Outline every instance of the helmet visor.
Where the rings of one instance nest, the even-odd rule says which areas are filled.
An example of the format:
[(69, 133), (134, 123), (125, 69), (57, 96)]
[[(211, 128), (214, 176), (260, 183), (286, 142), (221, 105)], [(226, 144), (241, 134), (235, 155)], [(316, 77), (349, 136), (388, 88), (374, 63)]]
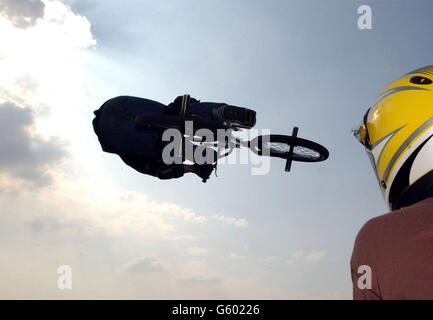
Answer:
[(356, 139), (369, 150), (371, 150), (371, 146), (370, 143), (367, 128), (367, 124), (366, 126), (368, 114), (371, 108), (369, 108), (365, 114), (363, 118), (363, 121), (357, 123), (356, 125), (352, 130), (352, 132)]

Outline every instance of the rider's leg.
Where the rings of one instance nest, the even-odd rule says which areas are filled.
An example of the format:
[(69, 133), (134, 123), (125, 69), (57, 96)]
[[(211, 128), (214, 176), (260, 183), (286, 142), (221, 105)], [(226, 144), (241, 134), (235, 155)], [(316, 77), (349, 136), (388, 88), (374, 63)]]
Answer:
[(206, 102), (201, 102), (187, 95), (184, 96), (179, 96), (164, 110), (164, 114), (171, 115), (181, 116), (184, 111), (183, 104), (188, 101), (187, 115), (196, 115), (207, 121), (213, 122), (218, 125), (222, 125), (226, 122), (236, 124), (242, 127), (249, 128), (254, 127), (256, 120), (256, 111), (246, 108), (229, 105), (224, 103)]
[(254, 126), (256, 122), (256, 112), (250, 109), (246, 108), (233, 106), (222, 103), (202, 102), (197, 103), (190, 103), (188, 113), (197, 115), (201, 117), (206, 120), (214, 122), (218, 124), (222, 124), (225, 122), (235, 123), (245, 127), (250, 128)]
[(216, 110), (221, 107), (227, 104), (222, 103), (206, 102), (205, 102), (201, 102), (197, 103), (190, 103), (188, 107), (188, 114), (191, 115), (195, 115), (200, 117), (208, 121), (214, 122), (218, 124), (223, 124), (224, 120), (221, 118), (217, 116), (217, 114)]
[(246, 108), (229, 105), (225, 105), (216, 109), (216, 113), (219, 118), (223, 119), (228, 122), (240, 125), (247, 128), (251, 128), (255, 125), (256, 121), (256, 111)]

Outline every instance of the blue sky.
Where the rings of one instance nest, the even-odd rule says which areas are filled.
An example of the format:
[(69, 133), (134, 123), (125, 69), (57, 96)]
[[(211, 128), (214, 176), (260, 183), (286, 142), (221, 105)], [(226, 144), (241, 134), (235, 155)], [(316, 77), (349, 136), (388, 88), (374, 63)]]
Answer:
[[(387, 211), (366, 155), (350, 132), (387, 83), (416, 68), (431, 64), (432, 4), (428, 1), (138, 1), (44, 1), (44, 15), (36, 5), (24, 12), (6, 0), (10, 10), (1, 12), (0, 32), (12, 40), (0, 48), (0, 67), (9, 77), (0, 78), (0, 97), (4, 114), (27, 114), (31, 134), (18, 128), (23, 124), (8, 121), (16, 134), (16, 140), (5, 139), (3, 143), (17, 160), (8, 162), (0, 155), (1, 184), (0, 201), (2, 273), (0, 277), (1, 298), (278, 298), (351, 298), (350, 257), (356, 233), (367, 220)], [(294, 163), (290, 174), (284, 173), (284, 161), (272, 158), (270, 173), (263, 176), (251, 175), (250, 165), (222, 165), (205, 185), (192, 174), (173, 181), (161, 181), (141, 175), (123, 164), (117, 156), (102, 153), (91, 126), (92, 112), (108, 99), (118, 95), (134, 95), (168, 103), (185, 92), (199, 99), (249, 107), (257, 111), (257, 128), (288, 135), (294, 125), (300, 127), (300, 136), (317, 141), (330, 149), (329, 161), (315, 164)], [(73, 290), (58, 290), (56, 268), (62, 264), (70, 265), (73, 273)], [(373, 29), (359, 30), (357, 8), (364, 3), (370, 5), (373, 13)], [(17, 24), (17, 17), (24, 14), (32, 17), (25, 26)]]

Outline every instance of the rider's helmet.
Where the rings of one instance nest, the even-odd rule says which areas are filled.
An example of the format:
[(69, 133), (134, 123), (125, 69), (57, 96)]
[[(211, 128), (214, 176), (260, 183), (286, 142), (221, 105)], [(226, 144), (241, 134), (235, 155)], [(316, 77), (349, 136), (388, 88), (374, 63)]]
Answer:
[(373, 107), (367, 110), (362, 122), (354, 131), (355, 136), (364, 145), (375, 172), (384, 198), (392, 211), (415, 203), (433, 195), (433, 69), (432, 65), (411, 72), (392, 82), (382, 90)]

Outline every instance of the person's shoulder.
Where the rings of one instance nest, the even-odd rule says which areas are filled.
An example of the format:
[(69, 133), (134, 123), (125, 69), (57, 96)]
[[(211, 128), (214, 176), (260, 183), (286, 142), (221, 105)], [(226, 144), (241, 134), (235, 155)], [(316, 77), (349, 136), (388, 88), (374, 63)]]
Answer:
[(368, 265), (370, 266), (375, 263), (375, 259), (372, 257), (376, 256), (375, 252), (383, 250), (382, 249), (384, 233), (383, 230), (387, 220), (395, 214), (394, 212), (390, 212), (385, 214), (371, 218), (361, 227), (356, 236), (354, 243), (351, 260), (352, 273), (357, 269), (359, 265)]
[(366, 222), (364, 224), (359, 231), (357, 235), (357, 241), (359, 241), (365, 238), (369, 238), (372, 233), (376, 234), (378, 231), (384, 224), (388, 220), (393, 218), (396, 213), (395, 211), (391, 212), (388, 212), (388, 213), (377, 216), (370, 219)]
[(401, 213), (400, 210), (396, 210), (398, 211), (392, 211), (372, 218), (367, 221), (360, 230), (359, 232), (362, 233), (368, 233), (376, 231), (382, 227), (386, 224), (391, 220), (393, 220)]
[(387, 234), (390, 235), (395, 234), (398, 229), (405, 228), (410, 224), (417, 221), (415, 215), (420, 214), (433, 213), (433, 197), (431, 197), (407, 207), (406, 207), (377, 216), (367, 221), (362, 227), (358, 233), (357, 237), (357, 241), (361, 241), (370, 238), (373, 234), (376, 237), (383, 237)]
[(385, 235), (385, 230), (389, 229), (389, 225), (392, 224), (391, 220), (400, 213), (396, 211), (392, 211), (372, 218), (365, 222), (358, 232), (355, 239), (355, 248), (365, 248), (369, 247), (377, 251), (378, 247), (376, 247), (380, 244), (382, 239)]
[(433, 196), (406, 207), (404, 207), (376, 217), (369, 220), (366, 224), (373, 225), (373, 226), (387, 224), (393, 221), (406, 220), (406, 218), (409, 214), (412, 218), (414, 214), (421, 214), (433, 212)]
[(367, 241), (368, 239), (380, 237), (384, 235), (384, 231), (386, 234), (386, 230), (389, 230), (396, 220), (398, 220), (401, 216), (403, 209), (393, 211), (371, 218), (362, 226), (357, 235), (356, 241), (359, 242), (363, 241)]

